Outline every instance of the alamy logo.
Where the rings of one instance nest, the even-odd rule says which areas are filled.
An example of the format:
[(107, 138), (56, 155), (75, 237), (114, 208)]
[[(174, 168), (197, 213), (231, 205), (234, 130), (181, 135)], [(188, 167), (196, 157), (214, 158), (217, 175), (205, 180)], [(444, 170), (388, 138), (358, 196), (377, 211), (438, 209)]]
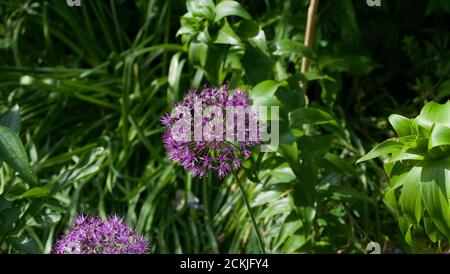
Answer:
[(379, 243), (375, 242), (371, 242), (367, 245), (366, 249), (366, 253), (369, 254), (381, 254), (381, 248)]
[(81, 5), (81, 0), (66, 0), (66, 2), (69, 7), (73, 7), (75, 6), (80, 7)]
[(366, 2), (369, 7), (373, 7), (375, 6), (380, 7), (381, 5), (381, 0), (366, 0)]

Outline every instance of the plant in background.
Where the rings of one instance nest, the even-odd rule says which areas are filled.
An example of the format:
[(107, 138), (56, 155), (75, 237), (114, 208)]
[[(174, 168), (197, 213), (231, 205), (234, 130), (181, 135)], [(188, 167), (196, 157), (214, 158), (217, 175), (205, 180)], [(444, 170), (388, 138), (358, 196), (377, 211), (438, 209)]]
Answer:
[(142, 254), (147, 253), (149, 248), (147, 239), (137, 234), (119, 217), (113, 216), (104, 221), (99, 217), (86, 216), (82, 215), (78, 215), (74, 220), (74, 226), (68, 230), (67, 235), (61, 237), (55, 244), (53, 252), (57, 254)]
[(229, 77), (231, 86), (236, 86), (243, 78), (249, 83), (253, 85), (270, 78), (272, 71), (273, 63), (270, 58), (265, 33), (260, 25), (255, 21), (247, 10), (237, 1), (220, 1), (216, 4), (211, 0), (187, 0), (186, 5), (188, 12), (181, 17), (181, 26), (177, 33), (182, 38), (182, 42), (188, 46), (189, 61), (193, 67), (197, 69), (193, 82), (194, 86), (198, 86), (204, 74), (211, 83), (220, 84)]
[(0, 185), (0, 249), (18, 250), (22, 252), (40, 253), (49, 251), (53, 234), (46, 232), (50, 227), (52, 232), (61, 219), (61, 215), (67, 212), (68, 202), (61, 198), (63, 190), (69, 185), (79, 182), (86, 181), (96, 173), (107, 154), (102, 147), (94, 149), (83, 159), (72, 168), (65, 171), (55, 178), (50, 180), (40, 180), (28, 158), (24, 145), (18, 135), (21, 125), (20, 107), (16, 105), (0, 117), (0, 162), (8, 165), (0, 167), (2, 171)]
[(414, 236), (424, 232), (432, 242), (439, 242), (439, 246), (450, 239), (450, 205), (449, 201), (450, 193), (450, 101), (444, 104), (433, 102), (426, 104), (418, 116), (412, 120), (399, 115), (390, 115), (389, 120), (399, 138), (389, 139), (378, 145), (365, 156), (359, 159), (358, 163), (385, 155), (391, 156), (385, 163), (385, 170), (390, 180), (390, 185), (385, 197), (386, 202), (393, 211), (398, 219), (400, 227), (407, 243), (414, 246), (423, 247)]

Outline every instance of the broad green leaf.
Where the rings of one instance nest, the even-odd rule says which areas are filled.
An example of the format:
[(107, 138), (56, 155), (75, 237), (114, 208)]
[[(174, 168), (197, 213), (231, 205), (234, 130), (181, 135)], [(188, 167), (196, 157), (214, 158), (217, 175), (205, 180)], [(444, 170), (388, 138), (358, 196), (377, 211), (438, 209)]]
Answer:
[(289, 113), (289, 117), (290, 127), (301, 127), (302, 125), (309, 124), (317, 125), (326, 124), (330, 124), (338, 126), (337, 122), (331, 114), (320, 109), (314, 108), (299, 108)]
[(269, 171), (268, 174), (271, 178), (270, 183), (272, 184), (285, 183), (289, 183), (296, 179), (295, 175), (292, 170), (289, 166), (282, 166), (280, 167), (279, 167)]
[(426, 104), (419, 115), (416, 119), (422, 124), (426, 125), (430, 127), (435, 123), (437, 124), (441, 124), (445, 126), (450, 127), (450, 101), (444, 104), (440, 104), (432, 101)]
[(204, 67), (206, 63), (207, 57), (208, 47), (205, 43), (201, 42), (192, 42), (189, 47), (189, 60), (193, 66), (198, 65), (202, 67)]
[(400, 115), (394, 114), (390, 116), (389, 117), (389, 121), (392, 126), (398, 135), (400, 137), (407, 136), (412, 134), (411, 125), (411, 120), (407, 118)]
[(384, 201), (391, 211), (398, 217), (399, 211), (399, 207), (396, 195), (395, 194), (395, 190), (392, 190), (392, 189), (387, 192), (386, 193), (384, 197)]
[(420, 176), (423, 201), (428, 213), (433, 220), (440, 231), (446, 235), (450, 235), (450, 212), (448, 199), (450, 191), (450, 155), (448, 158), (427, 162), (423, 167)]
[(250, 14), (238, 3), (239, 2), (226, 0), (221, 2), (216, 6), (215, 11), (215, 20), (216, 22), (227, 16), (238, 16), (248, 20), (252, 20)]
[(261, 26), (257, 35), (250, 38), (248, 40), (251, 45), (257, 48), (262, 52), (265, 54), (268, 54), (268, 47), (267, 42), (266, 35)]
[(233, 30), (229, 25), (230, 24), (225, 24), (219, 31), (215, 40), (214, 41), (215, 44), (220, 44), (235, 45), (239, 45), (241, 42), (240, 38)]
[(368, 153), (357, 161), (356, 164), (369, 160), (376, 158), (383, 155), (390, 154), (397, 152), (401, 150), (403, 146), (403, 144), (392, 140), (386, 140), (375, 147)]
[(331, 134), (327, 134), (329, 135), (311, 136), (301, 136), (298, 140), (299, 145), (302, 149), (303, 150), (307, 150), (313, 153), (319, 157), (317, 158), (321, 158), (330, 151), (331, 148), (336, 137)]
[[(408, 160), (413, 160), (420, 161), (425, 159), (425, 157), (424, 156), (419, 154), (410, 153), (404, 152), (405, 148), (401, 148), (403, 149), (397, 152), (398, 153), (393, 153), (392, 158), (388, 161), (390, 162), (394, 162)], [(406, 149), (407, 151), (407, 148)]]
[(423, 220), (425, 230), (429, 238), (435, 243), (436, 243), (439, 238), (439, 231), (430, 217), (424, 217)]
[(414, 167), (404, 179), (402, 191), (400, 197), (400, 206), (403, 212), (408, 219), (414, 224), (418, 224), (421, 218), (423, 209), (422, 204), (421, 185), (420, 178), (421, 167)]
[(21, 212), (20, 208), (9, 208), (2, 210), (0, 213), (0, 236), (5, 234), (9, 232), (13, 227), (14, 224), (19, 217), (21, 213)]
[(248, 20), (243, 20), (238, 23), (236, 29), (235, 27), (235, 32), (242, 38), (249, 38), (257, 36), (260, 31), (261, 30), (259, 25), (256, 21)]
[(299, 209), (301, 207), (314, 207), (315, 202), (317, 193), (316, 189), (318, 169), (315, 158), (313, 154), (308, 152), (302, 152), (300, 159), (299, 172), (296, 172), (296, 176), (299, 180), (294, 184), (293, 195), (292, 193), (294, 205)]
[(193, 15), (197, 17), (203, 17), (207, 19), (212, 20), (214, 19), (214, 12), (215, 8), (214, 4), (212, 0), (188, 0), (186, 3), (188, 11)]
[(38, 184), (38, 179), (30, 164), (24, 147), (21, 141), (17, 135), (12, 129), (0, 125), (0, 159), (2, 160), (18, 173), (18, 176), (27, 182), (34, 185)]
[(262, 97), (273, 97), (278, 88), (282, 83), (271, 80), (266, 80), (256, 85), (250, 92), (250, 96), (251, 98)]
[(3, 126), (12, 129), (15, 133), (19, 133), (21, 124), (21, 119), (19, 106), (15, 105), (12, 109), (4, 114), (3, 115), (0, 119), (0, 126)]
[(444, 146), (449, 146), (450, 144), (450, 127), (445, 126), (440, 124), (435, 124), (431, 131), (428, 144), (428, 149), (430, 150), (437, 147)]
[[(271, 80), (267, 80), (258, 84), (249, 92), (249, 96), (253, 102), (253, 106), (257, 107), (262, 106), (270, 107), (271, 106), (278, 106), (281, 104), (275, 96), (275, 93), (279, 87), (286, 84), (282, 82), (278, 82)], [(267, 109), (268, 119), (271, 119), (271, 110)]]
[(32, 188), (15, 197), (14, 200), (18, 200), (26, 198), (36, 198), (40, 197), (45, 196), (49, 193), (49, 189), (44, 187), (36, 187)]
[(45, 228), (57, 223), (61, 220), (61, 214), (56, 212), (47, 213), (41, 212), (39, 212), (39, 213), (29, 217), (26, 222), (27, 227), (28, 226), (35, 226), (41, 228)]
[(245, 71), (245, 76), (250, 84), (254, 85), (263, 81), (267, 79), (271, 79), (272, 72), (274, 63), (268, 54), (263, 51), (258, 47), (248, 46), (245, 51), (245, 53), (242, 59), (242, 65)]
[(285, 244), (283, 248), (284, 253), (288, 253), (287, 254), (296, 252), (296, 251), (304, 245), (306, 244), (307, 240), (307, 239), (304, 233), (298, 233), (300, 234), (291, 235), (293, 236), (289, 237)]
[(36, 241), (33, 239), (23, 234), (22, 235), (11, 237), (8, 238), (8, 243), (10, 244), (16, 249), (24, 253), (38, 254), (43, 252)]
[(291, 129), (289, 129), (284, 123), (280, 123), (280, 143), (278, 151), (288, 162), (295, 173), (296, 169), (298, 169), (298, 152), (299, 152), (297, 144), (295, 137), (292, 133)]

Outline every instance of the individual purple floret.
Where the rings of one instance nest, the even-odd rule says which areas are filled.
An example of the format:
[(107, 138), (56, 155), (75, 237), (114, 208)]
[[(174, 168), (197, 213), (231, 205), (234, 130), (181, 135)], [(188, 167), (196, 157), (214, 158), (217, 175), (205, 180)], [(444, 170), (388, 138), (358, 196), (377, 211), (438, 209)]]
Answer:
[(112, 216), (108, 220), (104, 221), (99, 217), (86, 216), (82, 215), (78, 215), (74, 221), (74, 225), (65, 236), (61, 236), (56, 243), (53, 249), (53, 253), (58, 254), (143, 254), (148, 252), (148, 243), (145, 238), (137, 234), (120, 218), (116, 216)]
[[(193, 177), (203, 177), (208, 170), (214, 170), (219, 178), (223, 178), (234, 169), (241, 167), (242, 159), (250, 157), (251, 153), (248, 147), (261, 143), (261, 135), (256, 113), (251, 108), (250, 98), (241, 90), (237, 89), (233, 90), (230, 95), (227, 85), (218, 88), (210, 87), (205, 87), (200, 91), (194, 90), (187, 93), (182, 102), (175, 105), (173, 109), (182, 108), (188, 111), (180, 113), (165, 114), (161, 116), (161, 122), (165, 129), (163, 136), (164, 145), (167, 150), (169, 158), (186, 168), (192, 170)], [(176, 124), (180, 124), (187, 115), (191, 118), (186, 126), (174, 132), (190, 136), (189, 140), (180, 140), (175, 137), (172, 129)], [(206, 112), (205, 110), (212, 107), (221, 110), (223, 122), (222, 133), (216, 130), (217, 125), (215, 119), (217, 114)], [(245, 116), (226, 115), (230, 108)], [(196, 129), (200, 123), (201, 139), (195, 138)], [(189, 134), (185, 132), (190, 129)], [(233, 118), (234, 122), (230, 123)], [(249, 121), (257, 121), (255, 123)]]

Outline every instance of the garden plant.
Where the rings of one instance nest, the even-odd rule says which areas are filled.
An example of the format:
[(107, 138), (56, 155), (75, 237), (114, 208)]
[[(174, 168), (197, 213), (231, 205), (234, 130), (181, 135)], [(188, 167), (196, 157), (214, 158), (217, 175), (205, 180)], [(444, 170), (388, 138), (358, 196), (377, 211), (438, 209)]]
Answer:
[(109, 254), (216, 253), (357, 253), (367, 253), (373, 244), (379, 245), (381, 253), (449, 253), (450, 246), (450, 0), (381, 0), (379, 6), (360, 0), (81, 0), (0, 0), (0, 253), (105, 253)]

